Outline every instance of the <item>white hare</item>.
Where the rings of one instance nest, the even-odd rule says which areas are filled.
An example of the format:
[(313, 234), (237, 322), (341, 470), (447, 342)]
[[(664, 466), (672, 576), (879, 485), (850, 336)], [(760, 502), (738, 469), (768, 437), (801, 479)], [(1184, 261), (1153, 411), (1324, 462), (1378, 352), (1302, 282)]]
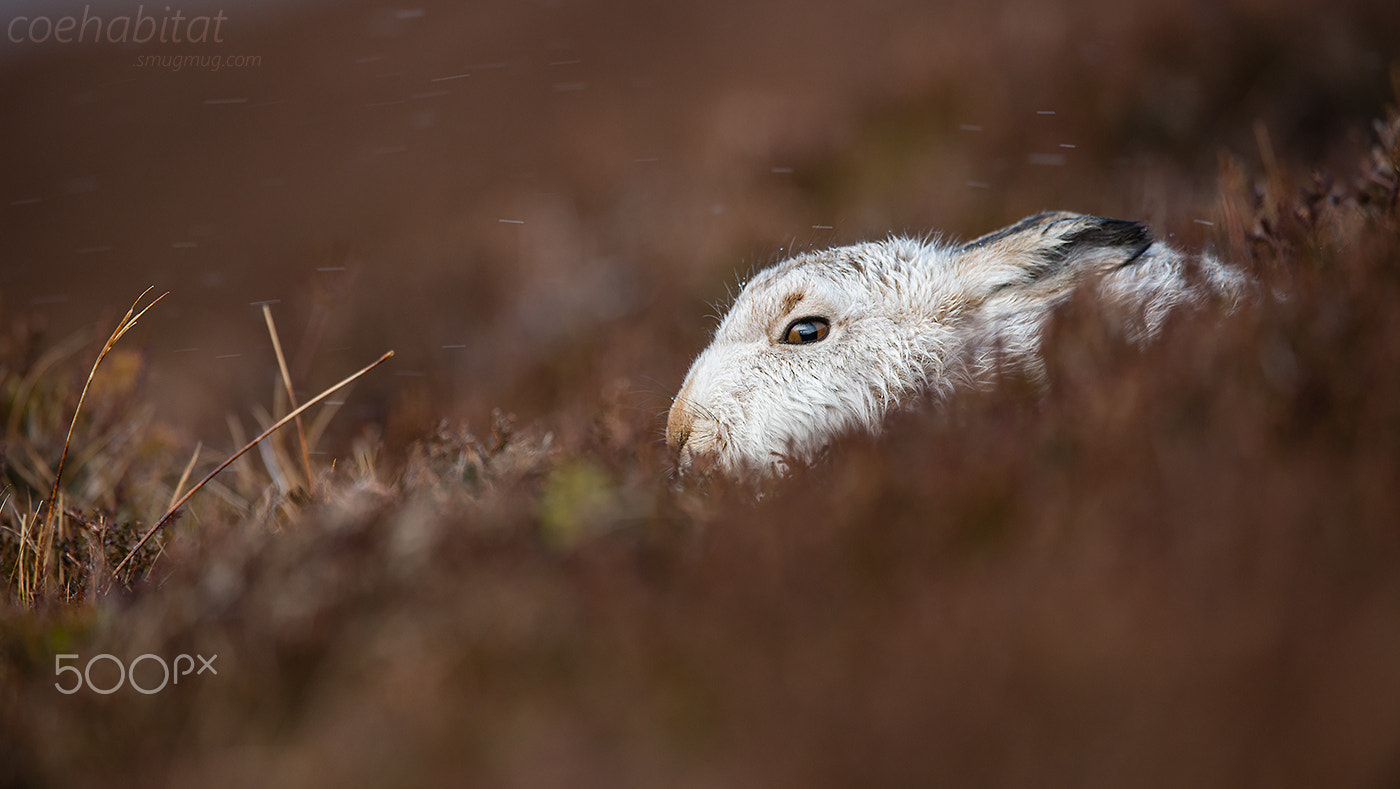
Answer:
[(1153, 336), (1173, 307), (1215, 296), (1237, 300), (1247, 283), (1244, 275), (1208, 256), (1191, 259), (1153, 239), (1144, 224), (1064, 212), (1040, 214), (961, 246), (900, 238), (802, 254), (760, 272), (745, 285), (707, 347), (693, 363), (668, 415), (667, 440), (683, 473), (698, 464), (733, 476), (782, 474), (792, 462), (811, 462), (835, 436), (854, 430), (878, 432), (887, 414), (898, 406), (987, 381), (1006, 365), (1017, 365), (1034, 378), (1044, 374), (1039, 345), (1048, 316), (1078, 286), (1096, 282), (1100, 296), (1124, 308), (1129, 336), (1141, 342)]

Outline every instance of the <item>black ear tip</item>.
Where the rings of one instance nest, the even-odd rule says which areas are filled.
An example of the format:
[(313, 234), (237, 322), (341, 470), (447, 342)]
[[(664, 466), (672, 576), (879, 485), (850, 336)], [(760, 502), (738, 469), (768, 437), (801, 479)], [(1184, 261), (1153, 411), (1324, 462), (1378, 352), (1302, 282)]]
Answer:
[(1132, 221), (1095, 217), (1092, 224), (1075, 235), (1073, 239), (1075, 243), (1086, 243), (1100, 246), (1121, 247), (1140, 247), (1151, 244), (1153, 239), (1151, 230), (1144, 224)]
[(1063, 261), (1075, 256), (1098, 250), (1114, 250), (1121, 253), (1124, 264), (1134, 261), (1148, 249), (1153, 242), (1152, 233), (1146, 225), (1137, 222), (1097, 217), (1087, 216), (1074, 220), (1074, 229), (1061, 238), (1049, 257), (1054, 260)]

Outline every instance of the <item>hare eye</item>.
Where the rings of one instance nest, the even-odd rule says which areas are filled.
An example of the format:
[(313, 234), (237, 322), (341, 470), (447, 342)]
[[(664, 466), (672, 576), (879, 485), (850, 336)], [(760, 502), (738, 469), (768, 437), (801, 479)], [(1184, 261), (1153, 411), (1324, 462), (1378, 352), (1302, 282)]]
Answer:
[(806, 317), (793, 322), (787, 329), (784, 336), (783, 342), (787, 344), (804, 344), (817, 342), (825, 338), (829, 332), (830, 325), (826, 319), (818, 317)]

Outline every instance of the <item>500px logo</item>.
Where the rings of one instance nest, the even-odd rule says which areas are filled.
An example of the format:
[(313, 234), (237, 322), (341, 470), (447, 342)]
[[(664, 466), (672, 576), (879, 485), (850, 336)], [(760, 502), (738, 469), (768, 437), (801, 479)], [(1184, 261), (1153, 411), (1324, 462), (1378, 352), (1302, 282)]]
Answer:
[[(81, 657), (76, 654), (55, 654), (55, 677), (61, 677), (70, 671), (74, 676), (71, 686), (65, 687), (62, 681), (53, 684), (59, 692), (69, 695), (76, 693), (85, 686), (93, 692), (103, 695), (114, 693), (128, 682), (137, 692), (147, 695), (158, 693), (169, 684), (178, 684), (180, 678), (193, 673), (197, 676), (208, 671), (215, 676), (219, 673), (213, 665), (218, 656), (214, 655), (206, 659), (203, 655), (180, 654), (173, 660), (173, 668), (160, 656), (149, 653), (138, 656), (128, 664), (124, 664), (120, 659), (110, 654), (103, 653), (90, 658), (82, 670), (75, 665), (64, 665), (65, 661), (78, 661)], [(153, 661), (160, 667), (162, 674), (161, 682), (153, 687), (146, 687), (137, 683), (136, 672), (138, 664)], [(94, 683), (92, 673), (95, 665), (100, 666), (106, 662), (114, 664), (117, 670), (116, 682), (105, 688)], [(195, 672), (195, 657), (202, 663)]]

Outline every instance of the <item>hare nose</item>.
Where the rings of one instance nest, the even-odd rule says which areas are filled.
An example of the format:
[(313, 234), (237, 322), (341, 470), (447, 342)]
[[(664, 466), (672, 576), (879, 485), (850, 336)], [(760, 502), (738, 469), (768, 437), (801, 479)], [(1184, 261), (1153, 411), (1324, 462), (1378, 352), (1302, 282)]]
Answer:
[(672, 450), (679, 450), (686, 444), (693, 430), (694, 424), (694, 417), (679, 399), (671, 407), (668, 417), (666, 436), (667, 444)]

